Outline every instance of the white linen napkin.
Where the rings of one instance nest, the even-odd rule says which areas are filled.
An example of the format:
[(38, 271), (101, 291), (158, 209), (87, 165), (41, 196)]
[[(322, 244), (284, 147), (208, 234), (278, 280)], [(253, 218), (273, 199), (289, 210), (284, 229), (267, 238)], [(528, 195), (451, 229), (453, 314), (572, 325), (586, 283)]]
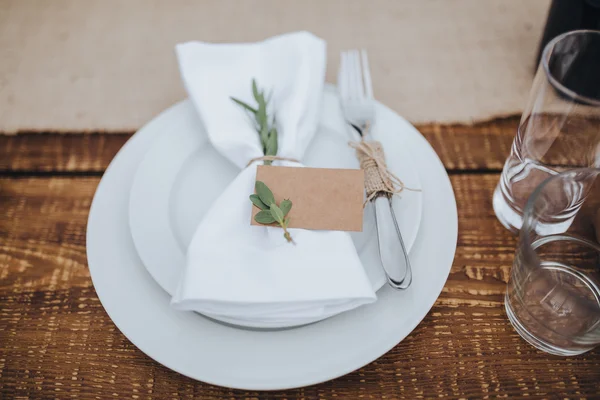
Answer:
[[(253, 105), (251, 85), (253, 77), (264, 92), (270, 94), (270, 115), (275, 112), (279, 137), (279, 156), (301, 160), (316, 130), (323, 87), (326, 59), (325, 42), (308, 32), (296, 32), (249, 44), (215, 44), (192, 42), (177, 45), (176, 50), (182, 79), (207, 131), (209, 139), (216, 149), (242, 170), (213, 205), (199, 225), (188, 248), (186, 265), (177, 290), (171, 304), (174, 308), (257, 323), (292, 323), (312, 318), (323, 318), (375, 301), (376, 297), (361, 264), (349, 234), (345, 232), (289, 229), (297, 245), (285, 242), (281, 228), (250, 225), (252, 205), (248, 197), (254, 190), (257, 162), (246, 168), (251, 159), (263, 156), (260, 140), (251, 120), (241, 107), (230, 100), (232, 96)], [(298, 165), (290, 162), (275, 162), (280, 165)]]

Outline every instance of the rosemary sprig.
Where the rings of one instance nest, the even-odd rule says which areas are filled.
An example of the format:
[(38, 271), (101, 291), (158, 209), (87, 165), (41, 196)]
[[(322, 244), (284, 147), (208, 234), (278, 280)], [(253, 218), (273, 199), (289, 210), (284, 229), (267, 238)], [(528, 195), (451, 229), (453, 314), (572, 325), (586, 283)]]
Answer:
[[(258, 89), (255, 79), (252, 79), (252, 93), (257, 105), (254, 107), (236, 98), (231, 97), (232, 100), (243, 108), (253, 116), (255, 127), (258, 133), (264, 156), (276, 156), (278, 149), (278, 134), (275, 122), (275, 117), (269, 120), (267, 109), (268, 101), (265, 96), (264, 91)], [(283, 229), (285, 239), (289, 242), (295, 244), (287, 228), (288, 228), (290, 219), (287, 215), (292, 207), (292, 202), (288, 199), (282, 201), (277, 205), (272, 192), (263, 181), (256, 181), (255, 187), (256, 193), (249, 196), (251, 201), (260, 210), (254, 217), (255, 221), (261, 224), (268, 225), (276, 223)], [(264, 165), (271, 165), (273, 161), (265, 160)]]
[[(264, 156), (276, 156), (278, 149), (278, 135), (274, 115), (270, 122), (269, 120), (267, 111), (268, 101), (265, 97), (264, 91), (258, 89), (256, 82), (253, 78), (252, 83), (252, 93), (257, 104), (256, 108), (236, 98), (230, 97), (233, 101), (242, 107), (253, 116), (257, 132), (258, 132)], [(272, 161), (265, 160), (264, 165), (271, 165)]]

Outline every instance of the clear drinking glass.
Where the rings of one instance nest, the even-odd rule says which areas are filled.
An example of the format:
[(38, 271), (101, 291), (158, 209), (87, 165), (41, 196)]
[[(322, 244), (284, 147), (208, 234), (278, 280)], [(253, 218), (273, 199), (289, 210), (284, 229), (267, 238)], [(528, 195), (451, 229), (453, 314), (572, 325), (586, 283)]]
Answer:
[(600, 169), (574, 169), (549, 178), (536, 189), (526, 204), (522, 228), (505, 300), (505, 306), (510, 321), (517, 332), (532, 345), (546, 352), (557, 355), (575, 355), (588, 351), (600, 343), (600, 179), (595, 179), (600, 173)]
[(564, 170), (581, 167), (600, 167), (600, 31), (583, 30), (566, 33), (555, 38), (545, 46), (530, 94), (530, 98), (523, 114), (510, 154), (504, 166), (500, 181), (493, 195), (493, 206), (497, 217), (504, 226), (514, 232), (521, 228), (523, 212), (528, 197), (538, 185), (548, 177)]

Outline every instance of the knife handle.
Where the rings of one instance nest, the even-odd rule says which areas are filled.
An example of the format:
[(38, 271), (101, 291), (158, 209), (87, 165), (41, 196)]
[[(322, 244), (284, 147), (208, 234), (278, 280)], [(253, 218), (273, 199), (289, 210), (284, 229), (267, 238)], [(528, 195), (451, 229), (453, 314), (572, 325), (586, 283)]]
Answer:
[(373, 200), (374, 204), (380, 257), (386, 275), (391, 286), (397, 289), (406, 289), (410, 283), (412, 277), (411, 273), (410, 262), (397, 222), (390, 197), (384, 195), (378, 197)]

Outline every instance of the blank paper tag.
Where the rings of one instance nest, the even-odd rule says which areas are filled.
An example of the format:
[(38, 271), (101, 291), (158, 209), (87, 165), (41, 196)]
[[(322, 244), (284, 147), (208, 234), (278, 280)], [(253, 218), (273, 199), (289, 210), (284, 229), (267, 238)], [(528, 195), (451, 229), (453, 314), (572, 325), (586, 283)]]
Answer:
[[(292, 200), (292, 208), (288, 215), (290, 219), (290, 228), (299, 228), (319, 230), (362, 231), (363, 213), (364, 174), (362, 170), (350, 169), (332, 169), (299, 167), (261, 166), (257, 169), (257, 181), (262, 181), (271, 189), (278, 205), (284, 199)], [(254, 215), (260, 210), (253, 205), (251, 225), (259, 225), (254, 219)]]

